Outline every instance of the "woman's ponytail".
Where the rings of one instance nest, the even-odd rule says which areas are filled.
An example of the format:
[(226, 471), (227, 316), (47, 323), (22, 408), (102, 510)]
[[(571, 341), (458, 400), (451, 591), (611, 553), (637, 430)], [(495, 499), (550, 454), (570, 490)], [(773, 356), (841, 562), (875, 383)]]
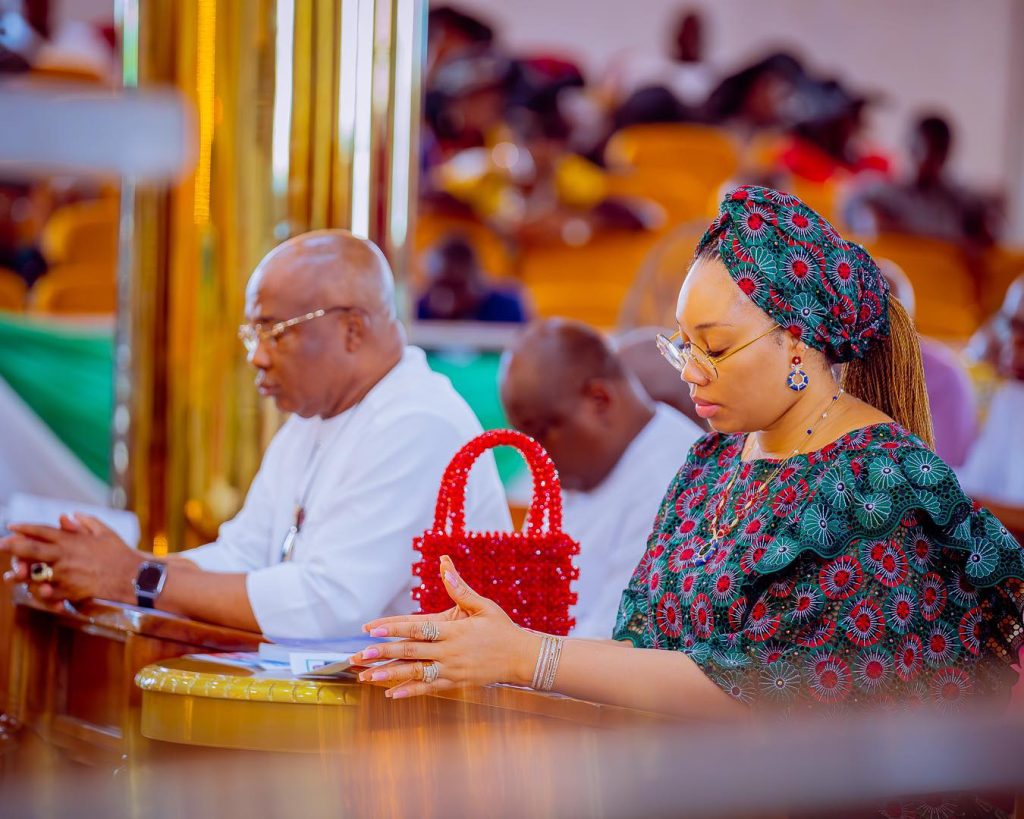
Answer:
[(890, 335), (885, 341), (875, 346), (864, 359), (856, 359), (847, 364), (843, 376), (843, 386), (846, 391), (888, 415), (923, 441), (934, 450), (934, 434), (925, 383), (919, 336), (906, 310), (895, 296), (889, 296)]

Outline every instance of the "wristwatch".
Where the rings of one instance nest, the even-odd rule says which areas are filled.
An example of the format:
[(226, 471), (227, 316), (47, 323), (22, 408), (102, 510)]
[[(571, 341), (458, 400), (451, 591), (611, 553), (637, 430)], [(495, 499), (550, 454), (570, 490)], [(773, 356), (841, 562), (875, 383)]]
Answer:
[(155, 608), (156, 601), (163, 589), (166, 578), (166, 563), (147, 560), (140, 565), (134, 581), (134, 587), (136, 595), (137, 606), (145, 608)]

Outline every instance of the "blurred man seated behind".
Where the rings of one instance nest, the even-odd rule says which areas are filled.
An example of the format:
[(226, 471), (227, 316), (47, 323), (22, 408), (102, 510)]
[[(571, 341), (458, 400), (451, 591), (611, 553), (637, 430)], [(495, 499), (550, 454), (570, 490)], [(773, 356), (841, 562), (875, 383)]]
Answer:
[(565, 531), (580, 543), (578, 601), (573, 613), (576, 619), (575, 636), (610, 639), (622, 592), (644, 553), (656, 513), (668, 487), (701, 430), (677, 410), (652, 401), (632, 374), (624, 367), (603, 337), (585, 325), (556, 319), (531, 325), (506, 356), (500, 376), (501, 399), (511, 425), (539, 441), (548, 451), (560, 474), (563, 490)]
[[(363, 623), (380, 615), (411, 611), (412, 539), (430, 526), (441, 475), (457, 449), (482, 431), (477, 419), (445, 378), (429, 370), (423, 351), (405, 346), (404, 332), (394, 313), (392, 272), (377, 246), (337, 229), (304, 234), (287, 241), (265, 257), (251, 277), (246, 294), (246, 323), (241, 330), (261, 395), (272, 397), (280, 410), (293, 414), (270, 444), (240, 513), (222, 527), (216, 542), (159, 562), (125, 544), (111, 531), (92, 519), (65, 520), (62, 529), (11, 525), (13, 534), (0, 547), (20, 559), (15, 579), (27, 580), (29, 562), (49, 564), (53, 579), (29, 586), (43, 600), (101, 598), (159, 608), (186, 616), (282, 638), (328, 638), (358, 633)], [(507, 529), (512, 525), (493, 459), (488, 458), (472, 473), (467, 520), (482, 529)]]
[(968, 351), (974, 358), (993, 367), (999, 380), (990, 402), (984, 426), (962, 469), (957, 472), (965, 491), (973, 497), (999, 505), (1020, 507), (1020, 529), (1024, 530), (1024, 413), (1024, 274), (1016, 279), (1007, 292), (1001, 309), (972, 339)]
[(451, 234), (428, 252), (426, 265), (428, 284), (417, 305), (417, 319), (424, 320), (502, 322), (524, 322), (526, 317), (520, 294), (516, 290), (498, 288), (489, 283), (474, 249), (464, 237)]

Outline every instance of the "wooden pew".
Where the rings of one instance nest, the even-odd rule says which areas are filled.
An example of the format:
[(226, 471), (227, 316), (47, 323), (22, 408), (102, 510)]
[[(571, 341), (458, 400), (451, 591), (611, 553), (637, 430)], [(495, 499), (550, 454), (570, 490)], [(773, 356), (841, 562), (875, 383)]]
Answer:
[(81, 762), (108, 765), (124, 757), (141, 735), (137, 731), (141, 695), (134, 683), (135, 674), (149, 663), (190, 653), (252, 651), (263, 641), (261, 635), (190, 620), (166, 613), (96, 599), (54, 612), (35, 599), (23, 585), (6, 587), (5, 600), (0, 605), (0, 624), (6, 616), (11, 626), (0, 633), (8, 644), (0, 647), (8, 670), (5, 679), (7, 691), (5, 712)]

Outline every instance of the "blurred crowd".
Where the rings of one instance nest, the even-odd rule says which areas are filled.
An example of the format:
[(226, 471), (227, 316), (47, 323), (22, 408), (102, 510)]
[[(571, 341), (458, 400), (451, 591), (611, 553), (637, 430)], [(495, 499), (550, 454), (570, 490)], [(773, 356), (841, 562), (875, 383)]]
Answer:
[[(977, 279), (983, 276), (981, 255), (999, 240), (1003, 225), (1002, 195), (974, 189), (953, 178), (948, 165), (956, 145), (953, 125), (939, 112), (924, 112), (908, 125), (904, 162), (890, 156), (869, 138), (869, 114), (884, 98), (808, 69), (797, 54), (778, 50), (732, 70), (713, 65), (706, 59), (706, 24), (698, 12), (681, 10), (661, 51), (654, 47), (623, 52), (589, 77), (567, 52), (516, 54), (492, 25), (463, 9), (445, 5), (430, 9), (422, 147), (421, 215), (425, 218), (476, 221), (498, 235), (515, 256), (543, 242), (582, 246), (601, 233), (657, 231), (684, 215), (674, 210), (651, 180), (639, 181), (633, 160), (650, 138), (637, 149), (623, 133), (636, 134), (643, 126), (684, 124), (718, 134), (732, 166), (705, 171), (702, 156), (675, 156), (676, 162), (702, 191), (710, 214), (722, 188), (739, 183), (764, 184), (796, 193), (843, 229), (861, 237), (892, 232), (930, 237), (956, 244)], [(450, 294), (427, 301), (470, 304), (472, 299), (451, 296), (452, 276), (437, 277), (427, 271), (424, 286)], [(419, 312), (423, 318), (482, 318), (473, 308)], [(491, 269), (492, 278), (509, 272)], [(477, 283), (462, 288), (483, 291)]]
[[(114, 303), (114, 272), (117, 230), (117, 183), (69, 177), (29, 177), (0, 173), (0, 309), (18, 311), (28, 306), (44, 312), (112, 312)], [(109, 88), (119, 82), (113, 25), (92, 25), (72, 20), (60, 20), (48, 0), (29, 0), (15, 3), (0, 1), (0, 83), (15, 85), (46, 82), (70, 83)]]

